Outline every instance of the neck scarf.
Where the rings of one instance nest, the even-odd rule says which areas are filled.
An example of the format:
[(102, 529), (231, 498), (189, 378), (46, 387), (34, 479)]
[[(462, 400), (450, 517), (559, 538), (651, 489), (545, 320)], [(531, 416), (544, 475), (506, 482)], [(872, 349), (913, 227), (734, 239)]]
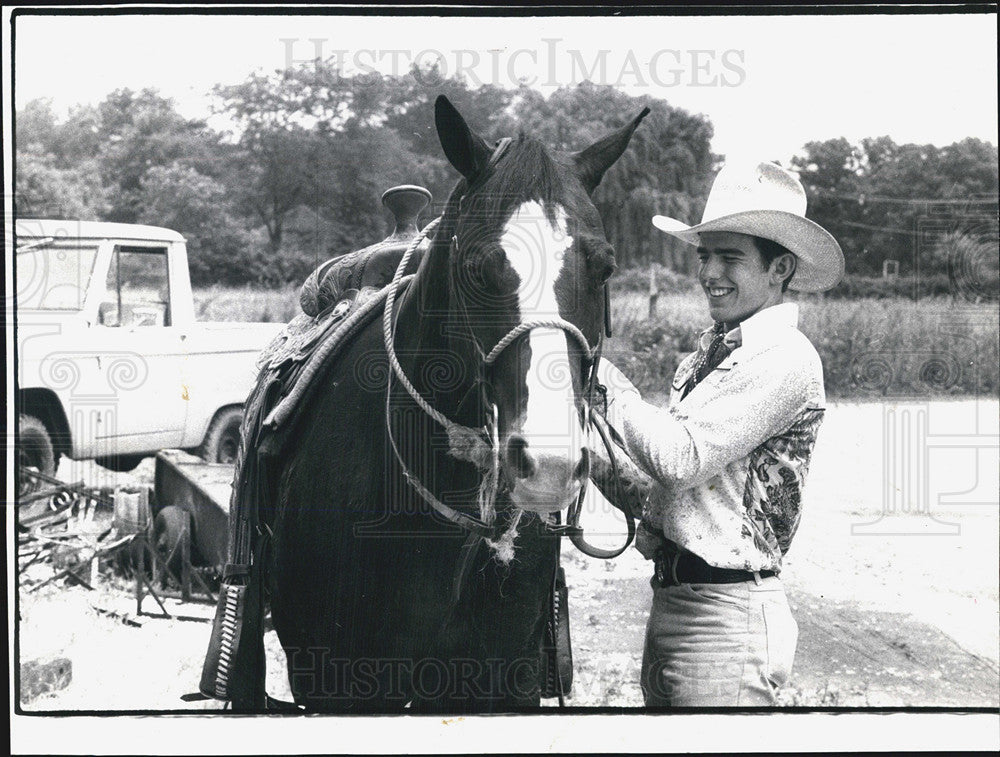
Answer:
[(696, 368), (692, 373), (685, 386), (681, 396), (682, 399), (736, 349), (742, 344), (742, 336), (739, 325), (728, 331), (725, 323), (719, 322), (702, 334), (699, 343), (700, 356)]

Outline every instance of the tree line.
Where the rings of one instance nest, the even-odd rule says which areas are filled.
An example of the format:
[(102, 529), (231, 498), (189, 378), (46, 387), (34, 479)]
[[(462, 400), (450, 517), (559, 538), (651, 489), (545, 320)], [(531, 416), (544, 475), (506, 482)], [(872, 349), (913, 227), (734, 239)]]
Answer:
[[(378, 198), (387, 187), (410, 182), (428, 187), (440, 206), (458, 177), (442, 156), (433, 125), (433, 100), (444, 92), (476, 130), (490, 140), (524, 131), (556, 150), (577, 150), (625, 122), (645, 106), (652, 108), (622, 159), (606, 175), (594, 198), (622, 268), (662, 264), (682, 273), (693, 273), (693, 257), (678, 243), (651, 227), (650, 216), (659, 213), (697, 223), (714, 173), (724, 158), (711, 152), (713, 126), (706, 116), (693, 114), (650, 96), (633, 97), (610, 87), (585, 82), (544, 95), (529, 88), (469, 87), (463, 80), (443, 77), (432, 66), (397, 77), (374, 74), (345, 75), (333, 66), (315, 62), (269, 74), (255, 73), (242, 82), (213, 88), (213, 117), (229, 126), (215, 129), (206, 120), (186, 119), (155, 89), (114, 91), (97, 105), (79, 105), (60, 121), (47, 100), (33, 100), (16, 113), (15, 205), (18, 215), (143, 223), (176, 229), (188, 239), (192, 278), (196, 285), (299, 282), (320, 262), (380, 240), (391, 228)], [(900, 260), (901, 272), (947, 273), (959, 248), (980, 261), (984, 243), (995, 258), (997, 183), (997, 147), (972, 138), (941, 148), (930, 145), (898, 145), (885, 136), (852, 144), (843, 138), (807, 143), (792, 162), (808, 191), (810, 217), (831, 231), (843, 246), (850, 274), (880, 274), (884, 259)]]

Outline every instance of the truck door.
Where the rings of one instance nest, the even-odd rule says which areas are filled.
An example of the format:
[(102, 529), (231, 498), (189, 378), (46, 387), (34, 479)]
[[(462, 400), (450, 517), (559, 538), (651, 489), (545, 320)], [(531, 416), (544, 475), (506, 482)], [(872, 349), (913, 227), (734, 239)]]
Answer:
[(181, 379), (184, 354), (183, 336), (172, 322), (169, 264), (166, 245), (115, 245), (108, 272), (104, 296), (99, 306), (94, 336), (99, 348), (106, 356), (100, 367), (109, 387), (114, 389), (114, 406), (99, 435), (99, 445), (104, 440), (108, 454), (151, 451), (181, 445), (186, 417), (185, 391)]

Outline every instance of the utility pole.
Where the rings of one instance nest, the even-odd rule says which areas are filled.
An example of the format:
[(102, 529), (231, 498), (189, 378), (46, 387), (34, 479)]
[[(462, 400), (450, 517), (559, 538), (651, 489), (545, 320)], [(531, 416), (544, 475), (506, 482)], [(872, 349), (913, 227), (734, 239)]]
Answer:
[(649, 289), (648, 318), (651, 322), (656, 316), (657, 310), (658, 291), (655, 272), (652, 262), (649, 269)]

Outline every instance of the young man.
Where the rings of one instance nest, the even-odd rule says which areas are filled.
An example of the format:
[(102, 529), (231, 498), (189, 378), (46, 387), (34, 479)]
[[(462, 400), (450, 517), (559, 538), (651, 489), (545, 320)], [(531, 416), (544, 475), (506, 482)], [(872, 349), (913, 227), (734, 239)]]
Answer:
[(683, 361), (675, 374), (667, 410), (645, 403), (629, 380), (604, 360), (598, 376), (609, 389), (609, 420), (623, 436), (630, 459), (653, 480), (644, 507), (637, 548), (655, 563), (652, 609), (647, 628), (641, 682), (647, 706), (755, 706), (775, 704), (776, 690), (790, 674), (798, 633), (778, 574), (800, 520), (802, 489), (825, 402), (822, 368), (816, 349), (797, 328), (797, 304), (783, 302), (786, 289), (814, 292), (832, 288), (843, 276), (844, 258), (833, 236), (805, 217), (806, 195), (796, 176), (767, 162), (747, 166), (727, 165), (715, 179), (701, 223), (693, 227), (659, 215), (652, 219), (656, 227), (690, 244), (699, 258), (699, 277), (715, 326), (702, 333), (698, 350)]

